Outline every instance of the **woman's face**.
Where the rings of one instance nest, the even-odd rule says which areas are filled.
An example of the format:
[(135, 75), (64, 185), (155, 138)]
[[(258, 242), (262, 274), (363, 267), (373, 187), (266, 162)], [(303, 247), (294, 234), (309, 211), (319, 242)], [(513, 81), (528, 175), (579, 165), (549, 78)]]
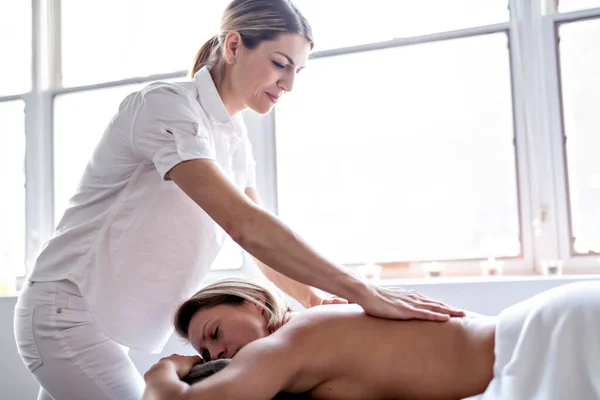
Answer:
[(260, 307), (248, 302), (237, 305), (221, 305), (198, 311), (192, 318), (189, 326), (188, 335), (191, 344), (206, 361), (224, 358), (232, 358), (243, 347), (251, 342), (269, 335), (267, 327), (267, 319)]
[(243, 108), (249, 108), (260, 114), (267, 114), (277, 102), (279, 97), (285, 93), (292, 91), (297, 73), (303, 69), (308, 59), (311, 46), (304, 36), (296, 34), (282, 34), (275, 40), (262, 42), (254, 49), (250, 50), (238, 44), (237, 51), (232, 51), (232, 43), (228, 44), (228, 51), (235, 61), (234, 65), (230, 65), (232, 89), (243, 104)]

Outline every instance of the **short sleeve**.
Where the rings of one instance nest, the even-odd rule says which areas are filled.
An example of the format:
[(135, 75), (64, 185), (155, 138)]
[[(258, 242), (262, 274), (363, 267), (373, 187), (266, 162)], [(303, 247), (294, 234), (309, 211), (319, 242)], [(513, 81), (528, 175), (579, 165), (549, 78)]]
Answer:
[(172, 84), (160, 84), (148, 88), (141, 93), (141, 102), (134, 120), (132, 145), (135, 152), (145, 159), (152, 162), (163, 179), (172, 168), (183, 161), (195, 159), (209, 159), (216, 160), (215, 146), (207, 126), (205, 115), (199, 103), (186, 88)]

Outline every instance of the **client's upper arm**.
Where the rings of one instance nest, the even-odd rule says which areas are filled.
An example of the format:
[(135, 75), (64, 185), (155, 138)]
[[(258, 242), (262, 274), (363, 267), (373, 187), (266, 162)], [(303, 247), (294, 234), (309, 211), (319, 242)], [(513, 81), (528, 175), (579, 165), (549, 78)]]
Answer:
[(278, 339), (269, 338), (254, 342), (243, 348), (226, 368), (210, 377), (190, 387), (184, 398), (188, 400), (220, 399), (243, 400), (261, 400), (274, 398), (276, 394), (285, 389), (300, 369), (302, 362), (301, 353), (293, 351), (289, 345)]

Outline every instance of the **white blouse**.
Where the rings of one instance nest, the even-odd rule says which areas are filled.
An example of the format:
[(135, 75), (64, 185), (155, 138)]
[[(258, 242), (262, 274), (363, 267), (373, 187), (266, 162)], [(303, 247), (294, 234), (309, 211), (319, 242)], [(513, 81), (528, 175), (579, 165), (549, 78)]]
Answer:
[(109, 337), (127, 347), (158, 353), (172, 334), (172, 319), (175, 308), (197, 290), (220, 250), (226, 233), (193, 201), (175, 184), (164, 177), (168, 171), (182, 161), (194, 159), (211, 159), (216, 161), (241, 190), (255, 185), (255, 163), (242, 116), (230, 117), (217, 91), (207, 67), (198, 72), (192, 81), (176, 83), (156, 82), (126, 97), (106, 129), (87, 166), (78, 187), (53, 236), (45, 245), (34, 266), (30, 280), (35, 281), (71, 280), (76, 283), (94, 315)]

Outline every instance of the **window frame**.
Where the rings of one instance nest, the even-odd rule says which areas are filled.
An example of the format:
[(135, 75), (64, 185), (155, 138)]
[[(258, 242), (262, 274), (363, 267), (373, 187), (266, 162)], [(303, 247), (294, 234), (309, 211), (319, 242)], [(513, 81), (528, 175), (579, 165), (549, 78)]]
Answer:
[[(543, 274), (543, 263), (552, 260), (562, 260), (564, 271), (568, 273), (600, 273), (597, 257), (572, 253), (565, 152), (562, 122), (562, 103), (559, 95), (560, 79), (558, 68), (557, 26), (561, 23), (600, 17), (600, 8), (559, 14), (554, 0), (535, 0), (529, 1), (509, 0), (510, 21), (503, 23), (464, 29), (315, 52), (310, 59), (419, 44), (504, 31), (508, 32), (512, 86), (516, 157), (522, 252), (520, 257), (502, 258), (504, 274)], [(481, 259), (466, 260), (437, 260), (445, 265), (444, 275), (481, 275)], [(429, 261), (417, 263), (403, 262), (381, 264), (390, 277), (401, 276), (422, 276), (421, 266)], [(268, 179), (270, 202), (277, 204), (276, 166), (271, 159), (269, 167), (275, 172)], [(274, 110), (271, 116), (270, 127), (273, 131), (269, 139), (275, 144)]]
[(557, 5), (554, 1), (548, 0), (547, 15), (542, 16), (542, 34), (546, 40), (545, 44), (548, 66), (547, 70), (549, 75), (556, 78), (548, 81), (547, 112), (550, 128), (550, 147), (552, 154), (552, 172), (556, 182), (556, 219), (559, 226), (557, 234), (557, 244), (566, 269), (583, 273), (591, 271), (596, 272), (600, 266), (600, 254), (583, 254), (575, 252), (572, 240), (572, 230), (566, 142), (567, 140), (564, 123), (564, 112), (562, 98), (562, 79), (560, 71), (559, 27), (564, 24), (590, 20), (600, 20), (600, 7), (591, 9), (578, 10), (564, 13), (557, 13)]
[[(573, 254), (571, 236), (562, 109), (560, 94), (559, 55), (557, 35), (559, 24), (600, 17), (600, 8), (558, 13), (556, 0), (509, 0), (510, 20), (503, 23), (321, 51), (311, 55), (311, 59), (332, 57), (338, 55), (501, 32), (507, 32), (512, 82), (513, 110), (522, 248), (522, 256), (512, 259), (504, 259), (504, 274), (540, 274), (542, 260), (563, 260), (565, 273), (597, 273), (600, 269), (596, 256)], [(21, 100), (25, 103), (26, 165), (26, 270), (29, 271), (44, 242), (50, 238), (54, 230), (53, 149), (53, 100), (58, 95), (187, 76), (187, 70), (66, 88), (61, 87), (61, 59), (60, 0), (30, 0), (32, 4), (32, 83), (30, 92), (0, 96), (0, 102)], [(274, 111), (264, 117), (245, 115), (257, 162), (258, 185), (266, 208), (277, 214), (277, 194), (276, 137)], [(480, 260), (447, 260), (445, 274), (468, 275), (481, 275)], [(418, 273), (402, 264), (392, 263), (383, 268), (391, 274), (408, 275)]]

